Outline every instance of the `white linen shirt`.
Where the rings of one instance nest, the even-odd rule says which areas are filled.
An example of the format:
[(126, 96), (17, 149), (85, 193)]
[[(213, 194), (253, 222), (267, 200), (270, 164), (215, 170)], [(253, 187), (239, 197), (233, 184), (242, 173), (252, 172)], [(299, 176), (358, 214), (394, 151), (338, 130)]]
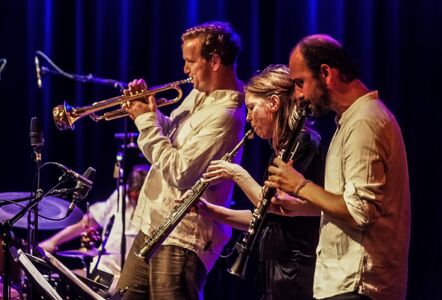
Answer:
[[(152, 230), (162, 224), (166, 217), (170, 214), (178, 199), (199, 180), (212, 160), (219, 159), (226, 153), (232, 150), (244, 135), (245, 116), (244, 101), (244, 95), (236, 91), (228, 90), (217, 90), (207, 95), (193, 89), (178, 108), (172, 112), (170, 118), (165, 116), (158, 111), (145, 113), (135, 118), (135, 123), (140, 133), (138, 140), (139, 148), (151, 164), (151, 168), (147, 176), (141, 191), (134, 217), (134, 224), (140, 228), (144, 234), (149, 235)], [(231, 228), (208, 217), (202, 216), (194, 212), (189, 212), (182, 220), (162, 245), (175, 245), (194, 251), (205, 265), (207, 272), (212, 268), (223, 247), (231, 235)], [(205, 199), (218, 205), (228, 206), (233, 189), (233, 181), (225, 181), (209, 186), (203, 195)], [(232, 161), (239, 164), (241, 158), (241, 150)]]
[(338, 126), (330, 145), (327, 155), (325, 181), (325, 190), (335, 194), (342, 195), (350, 214), (359, 226), (353, 228), (329, 215), (322, 213), (319, 244), (317, 250), (317, 259), (314, 282), (314, 296), (319, 299), (347, 292), (355, 291), (375, 299), (405, 299), (407, 278), (407, 268), (410, 225), (410, 196), (406, 153), (400, 129), (393, 115), (378, 98), (377, 92), (371, 92), (361, 97), (346, 110), (338, 121)]

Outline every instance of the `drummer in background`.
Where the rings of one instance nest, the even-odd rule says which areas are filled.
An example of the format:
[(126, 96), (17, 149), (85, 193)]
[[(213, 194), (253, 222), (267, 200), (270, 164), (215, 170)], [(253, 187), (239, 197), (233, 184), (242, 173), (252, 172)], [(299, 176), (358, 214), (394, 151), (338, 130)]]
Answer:
[[(80, 236), (88, 229), (106, 228), (110, 220), (114, 217), (114, 222), (109, 234), (105, 249), (110, 254), (101, 256), (97, 269), (114, 275), (113, 283), (117, 283), (121, 270), (121, 257), (120, 253), (122, 230), (122, 224), (121, 207), (118, 208), (118, 193), (117, 188), (109, 197), (106, 201), (98, 202), (90, 206), (88, 214), (84, 215), (81, 221), (65, 228), (53, 236), (39, 244), (40, 247), (52, 253), (57, 251), (58, 247), (62, 244)], [(135, 165), (132, 170), (128, 178), (128, 191), (126, 199), (126, 235), (127, 251), (129, 250), (138, 231), (132, 224), (131, 220), (137, 203), (139, 192), (149, 169), (148, 165)], [(93, 270), (97, 261), (96, 256), (91, 265)]]

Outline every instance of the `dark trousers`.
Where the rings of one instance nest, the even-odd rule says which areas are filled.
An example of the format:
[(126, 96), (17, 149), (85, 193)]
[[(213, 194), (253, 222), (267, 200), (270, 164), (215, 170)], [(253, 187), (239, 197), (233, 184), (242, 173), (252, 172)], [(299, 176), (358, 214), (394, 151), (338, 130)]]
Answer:
[(371, 298), (367, 296), (353, 292), (349, 292), (351, 293), (346, 293), (337, 295), (330, 297), (320, 299), (322, 300), (371, 300)]
[(122, 299), (138, 300), (142, 300), (150, 299), (154, 300), (163, 299), (171, 300), (176, 299), (186, 299), (196, 300), (203, 299), (202, 292), (207, 274), (205, 267), (199, 258), (193, 251), (176, 246), (161, 246), (148, 263), (137, 257), (133, 254), (140, 250), (146, 237), (141, 231), (137, 236), (131, 248), (118, 283), (118, 289), (121, 291)]

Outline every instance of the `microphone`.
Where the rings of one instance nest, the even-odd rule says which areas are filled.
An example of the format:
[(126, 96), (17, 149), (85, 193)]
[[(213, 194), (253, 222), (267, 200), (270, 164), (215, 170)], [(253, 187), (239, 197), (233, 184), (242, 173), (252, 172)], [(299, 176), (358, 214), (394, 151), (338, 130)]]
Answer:
[(42, 83), (41, 74), (42, 74), (39, 61), (38, 56), (35, 56), (35, 61), (34, 59), (36, 71), (37, 84), (38, 88), (42, 88)]
[(0, 81), (1, 79), (1, 74), (5, 68), (7, 63), (7, 62), (6, 58), (2, 58), (1, 60), (0, 58)]
[[(62, 169), (64, 173), (73, 179), (77, 181), (90, 189), (91, 188), (93, 184), (93, 180), (96, 172), (94, 168), (90, 167), (85, 171), (83, 175), (78, 174), (78, 173), (71, 169), (59, 163), (56, 163), (57, 166)], [(91, 175), (89, 174), (94, 173)], [(90, 178), (88, 177), (91, 176)]]
[(42, 132), (41, 124), (38, 117), (32, 117), (31, 119), (29, 136), (30, 138), (30, 143), (35, 152), (40, 152), (42, 147), (43, 147), (44, 143), (43, 130)]
[(82, 178), (87, 180), (90, 184), (85, 183), (84, 180), (80, 180), (80, 176), (74, 190), (71, 203), (70, 204), (67, 211), (67, 215), (69, 215), (73, 210), (79, 201), (87, 197), (88, 194), (92, 187), (92, 185), (95, 175), (96, 171), (93, 167), (88, 167), (88, 169), (82, 174), (84, 175), (80, 175)]

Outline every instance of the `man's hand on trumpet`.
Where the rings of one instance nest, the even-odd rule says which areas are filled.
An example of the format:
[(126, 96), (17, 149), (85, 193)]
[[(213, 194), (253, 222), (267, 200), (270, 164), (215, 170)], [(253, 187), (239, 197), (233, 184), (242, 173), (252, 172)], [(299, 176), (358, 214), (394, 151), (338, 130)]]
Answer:
[[(126, 110), (132, 120), (135, 120), (138, 116), (147, 112), (155, 112), (157, 108), (156, 101), (154, 96), (150, 96), (146, 98), (140, 98), (136, 100), (128, 101), (122, 105), (122, 108)], [(129, 96), (134, 95), (138, 92), (147, 91), (147, 85), (144, 79), (135, 79), (128, 84), (128, 88), (123, 91), (124, 96)]]

